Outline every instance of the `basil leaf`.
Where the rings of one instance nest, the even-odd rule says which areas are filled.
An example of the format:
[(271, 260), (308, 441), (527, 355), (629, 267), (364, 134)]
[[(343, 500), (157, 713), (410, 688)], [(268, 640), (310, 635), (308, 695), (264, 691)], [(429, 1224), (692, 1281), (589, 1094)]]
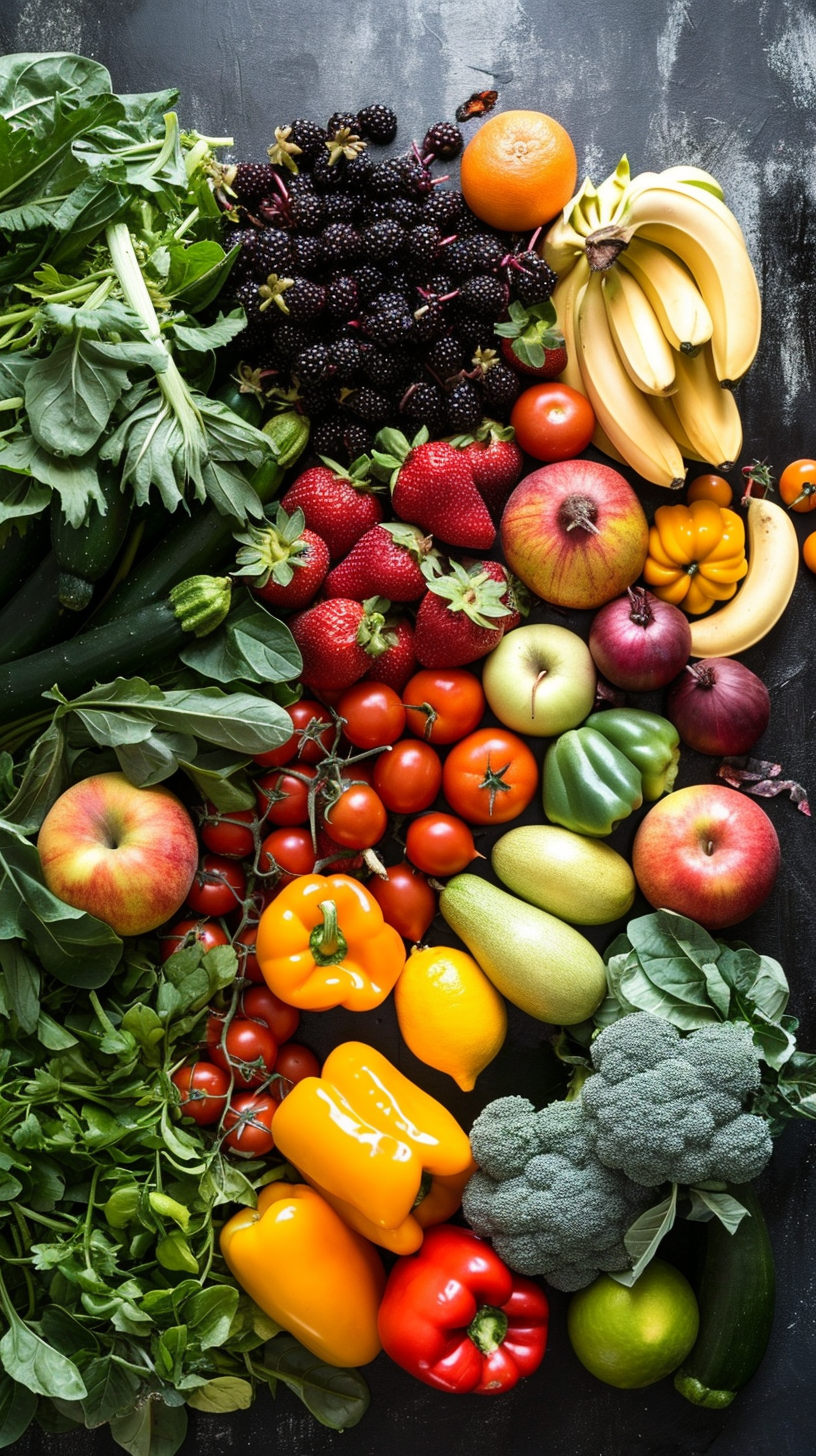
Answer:
[(335, 1430), (345, 1430), (358, 1424), (368, 1407), (370, 1399), (368, 1388), (359, 1371), (326, 1365), (287, 1333), (278, 1336), (267, 1345), (264, 1352), (264, 1367), (291, 1388), (321, 1424)]
[(627, 1271), (610, 1271), (610, 1278), (627, 1287), (634, 1285), (642, 1272), (654, 1257), (662, 1240), (675, 1224), (677, 1205), (678, 1185), (673, 1183), (671, 1194), (658, 1204), (647, 1210), (636, 1219), (624, 1236), (624, 1244), (633, 1261), (633, 1267)]
[(169, 1406), (157, 1397), (152, 1397), (143, 1404), (127, 1414), (112, 1420), (110, 1424), (110, 1434), (114, 1441), (133, 1456), (174, 1456), (184, 1441), (187, 1431), (187, 1416), (183, 1406)]
[(125, 1369), (108, 1355), (91, 1360), (84, 1370), (86, 1395), (82, 1402), (86, 1424), (91, 1427), (113, 1420), (117, 1415), (132, 1406), (139, 1391), (140, 1381), (130, 1370)]
[(37, 1394), (23, 1384), (2, 1373), (0, 1377), (0, 1450), (13, 1445), (30, 1425), (37, 1407)]
[(186, 1403), (194, 1409), (210, 1413), (226, 1413), (250, 1408), (253, 1400), (253, 1388), (249, 1382), (241, 1378), (222, 1376), (208, 1381), (197, 1390), (188, 1395)]
[(185, 1322), (195, 1333), (195, 1337), (202, 1349), (225, 1346), (238, 1304), (239, 1291), (228, 1286), (205, 1288), (184, 1301), (183, 1316)]
[(156, 721), (166, 727), (179, 729), (220, 747), (253, 756), (279, 746), (291, 735), (291, 719), (279, 705), (261, 696), (238, 692), (226, 694), (214, 686), (209, 688), (176, 690), (165, 693), (161, 705), (150, 706)]
[(124, 713), (78, 708), (75, 715), (98, 745), (116, 747), (143, 743), (153, 733), (153, 724), (149, 718)]
[(7, 1374), (31, 1391), (41, 1395), (71, 1400), (84, 1398), (86, 1388), (79, 1371), (74, 1363), (35, 1334), (14, 1312), (4, 1300), (4, 1312), (11, 1326), (0, 1340), (0, 1360)]
[(115, 748), (119, 766), (131, 782), (138, 787), (148, 787), (164, 781), (177, 771), (181, 757), (194, 757), (196, 753), (196, 742), (192, 736), (180, 733), (164, 733), (152, 731), (149, 737), (138, 743), (121, 743)]

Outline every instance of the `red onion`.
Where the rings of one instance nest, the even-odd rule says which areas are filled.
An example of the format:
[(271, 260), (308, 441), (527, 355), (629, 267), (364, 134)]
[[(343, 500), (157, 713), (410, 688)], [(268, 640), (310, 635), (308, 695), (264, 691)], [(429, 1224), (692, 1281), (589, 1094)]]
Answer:
[(730, 658), (709, 658), (688, 666), (668, 694), (667, 715), (676, 727), (683, 742), (696, 751), (715, 756), (734, 756), (747, 753), (766, 730), (770, 715), (770, 698), (767, 688), (758, 676), (738, 661)]
[(633, 692), (646, 692), (664, 687), (680, 672), (688, 660), (691, 648), (691, 633), (687, 618), (676, 606), (663, 602), (641, 587), (630, 587), (627, 593), (604, 606), (593, 620), (589, 638), (590, 652), (601, 673), (614, 685)]

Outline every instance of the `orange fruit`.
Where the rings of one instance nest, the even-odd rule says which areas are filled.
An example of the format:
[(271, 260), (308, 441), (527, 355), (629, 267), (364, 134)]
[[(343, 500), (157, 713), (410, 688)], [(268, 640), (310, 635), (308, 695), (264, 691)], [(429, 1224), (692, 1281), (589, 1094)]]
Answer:
[(468, 205), (479, 218), (495, 228), (511, 231), (526, 231), (549, 221), (562, 209), (574, 194), (577, 177), (577, 160), (573, 144), (566, 130), (550, 116), (537, 111), (513, 110), (488, 119), (464, 149), (461, 165), (461, 188)]

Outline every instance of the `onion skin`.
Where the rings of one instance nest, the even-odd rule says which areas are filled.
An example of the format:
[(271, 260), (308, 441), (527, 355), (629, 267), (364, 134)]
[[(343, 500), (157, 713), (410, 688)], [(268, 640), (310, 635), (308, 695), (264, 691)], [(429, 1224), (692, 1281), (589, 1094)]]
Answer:
[(631, 586), (627, 593), (602, 607), (593, 620), (589, 638), (590, 652), (600, 672), (615, 686), (634, 692), (654, 691), (668, 685), (686, 665), (691, 652), (691, 631), (687, 618), (676, 606), (662, 601), (643, 588)]
[(684, 744), (701, 753), (713, 756), (737, 756), (748, 752), (767, 729), (770, 716), (770, 698), (766, 686), (756, 674), (733, 658), (707, 658), (686, 668), (668, 693), (667, 715), (677, 729)]

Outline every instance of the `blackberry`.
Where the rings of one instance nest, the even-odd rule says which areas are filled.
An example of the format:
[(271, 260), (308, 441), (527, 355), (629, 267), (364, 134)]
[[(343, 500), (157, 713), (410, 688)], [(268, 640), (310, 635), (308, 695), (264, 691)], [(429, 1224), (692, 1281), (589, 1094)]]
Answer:
[(360, 358), (363, 371), (370, 383), (379, 388), (387, 389), (397, 384), (404, 376), (407, 370), (409, 360), (407, 352), (399, 346), (385, 350), (373, 343), (365, 342), (360, 349)]
[(326, 131), (313, 121), (306, 119), (297, 119), (291, 123), (289, 140), (301, 148), (301, 157), (298, 165), (306, 165), (320, 154), (324, 149), (327, 136)]
[(387, 289), (401, 294), (407, 299), (413, 299), (415, 295), (415, 283), (409, 276), (402, 261), (398, 258), (394, 258), (385, 261), (383, 265), (383, 272)]
[(345, 263), (354, 260), (360, 253), (362, 242), (361, 234), (348, 222), (333, 222), (324, 228), (321, 236), (324, 249), (327, 256), (331, 261)]
[(385, 197), (394, 196), (401, 191), (402, 183), (401, 173), (396, 160), (386, 161), (374, 164), (369, 175), (367, 186), (369, 191), (376, 196)]
[(410, 306), (406, 294), (395, 288), (377, 295), (370, 302), (370, 312), (382, 312), (393, 310), (409, 314)]
[(483, 222), (470, 209), (463, 199), (457, 230), (461, 238), (466, 238), (481, 232), (484, 226)]
[(316, 422), (311, 432), (310, 447), (315, 454), (335, 459), (344, 448), (343, 429), (343, 417), (334, 413), (325, 416)]
[(471, 271), (481, 273), (490, 273), (498, 270), (506, 253), (506, 248), (498, 238), (490, 234), (478, 233), (465, 240)]
[[(288, 366), (295, 356), (307, 348), (311, 341), (308, 332), (295, 324), (284, 319), (274, 327), (274, 333), (270, 335), (270, 340), (273, 356), (276, 363)], [(271, 322), (275, 325), (275, 318)]]
[(443, 122), (436, 123), (429, 128), (422, 143), (422, 152), (442, 160), (451, 160), (461, 152), (464, 142), (463, 134), (455, 123)]
[(289, 210), (293, 225), (300, 231), (309, 233), (317, 231), (323, 223), (325, 216), (325, 206), (323, 201), (315, 192), (290, 192)]
[(391, 216), (406, 228), (411, 228), (424, 221), (422, 202), (411, 198), (399, 196), (389, 200), (387, 205)]
[(273, 272), (284, 275), (287, 269), (291, 270), (293, 260), (289, 237), (285, 231), (277, 228), (265, 228), (253, 234), (255, 241), (251, 256), (253, 271), (263, 280), (268, 274)]
[(337, 192), (327, 195), (324, 200), (325, 218), (327, 223), (343, 222), (348, 223), (352, 222), (358, 209), (358, 202), (351, 194), (344, 192)]
[(430, 193), (433, 187), (433, 181), (430, 171), (411, 156), (405, 158), (401, 158), (398, 163), (400, 174), (401, 189), (408, 197), (425, 197)]
[(423, 220), (434, 222), (446, 233), (454, 231), (462, 214), (464, 205), (461, 193), (454, 191), (435, 188), (431, 194), (427, 197), (423, 205)]
[(325, 262), (325, 249), (321, 238), (308, 234), (294, 236), (291, 240), (291, 254), (294, 266), (299, 272), (310, 274), (317, 272)]
[(362, 321), (365, 334), (375, 342), (388, 346), (406, 340), (413, 327), (413, 320), (410, 313), (394, 308), (365, 315)]
[(243, 202), (253, 201), (263, 196), (275, 187), (276, 170), (270, 163), (237, 163), (234, 176), (230, 185), (237, 198)]
[(379, 269), (367, 264), (353, 270), (351, 276), (356, 286), (359, 298), (362, 303), (366, 304), (383, 289), (384, 279), (383, 272)]
[(430, 431), (438, 431), (444, 428), (447, 422), (446, 402), (442, 391), (434, 384), (423, 381), (413, 385), (406, 394), (400, 406), (400, 411), (409, 422), (417, 426), (425, 425)]
[(491, 411), (504, 412), (509, 411), (517, 398), (521, 388), (521, 380), (514, 370), (501, 362), (497, 362), (485, 372), (482, 380), (484, 403)]
[(342, 436), (344, 448), (347, 452), (350, 461), (354, 461), (362, 454), (370, 451), (374, 441), (374, 433), (359, 420), (349, 419), (344, 422)]
[(391, 414), (393, 409), (393, 402), (391, 398), (369, 386), (363, 385), (348, 397), (348, 406), (363, 419), (375, 424), (384, 423)]
[(446, 305), (435, 299), (427, 301), (423, 300), (419, 308), (414, 311), (414, 324), (412, 334), (412, 341), (417, 344), (426, 344), (438, 339), (444, 332), (447, 326), (447, 316)]
[(306, 278), (301, 277), (295, 279), (292, 286), (284, 293), (283, 298), (288, 312), (293, 321), (302, 322), (315, 318), (323, 309), (325, 305), (326, 288)]
[(457, 277), (467, 277), (471, 272), (470, 239), (460, 237), (446, 247), (445, 254), (445, 267)]
[(507, 285), (497, 278), (487, 274), (477, 274), (463, 281), (459, 297), (462, 307), (482, 317), (493, 319), (498, 318), (506, 306), (507, 296)]
[(340, 276), (334, 278), (328, 285), (326, 293), (326, 311), (332, 318), (344, 323), (355, 317), (358, 305), (358, 288), (353, 277), (349, 276)]
[(358, 116), (352, 113), (335, 112), (329, 119), (326, 126), (326, 133), (328, 138), (334, 138), (341, 129), (346, 129), (353, 133), (357, 133), (358, 121)]
[(510, 268), (511, 292), (526, 308), (541, 303), (549, 299), (557, 283), (557, 276), (544, 259), (533, 252), (526, 252), (516, 256), (515, 261), (521, 266)]
[(302, 383), (299, 392), (299, 396), (305, 412), (310, 418), (328, 413), (333, 408), (337, 406), (337, 387), (327, 382), (320, 382), (312, 384)]
[(328, 153), (325, 151), (316, 158), (312, 166), (311, 175), (316, 187), (319, 192), (328, 192), (343, 188), (345, 184), (345, 159), (341, 157), (335, 164), (330, 163)]
[(412, 264), (427, 269), (432, 268), (439, 256), (442, 238), (440, 231), (436, 225), (429, 223), (423, 223), (410, 229), (405, 240), (406, 253)]
[(329, 350), (332, 365), (339, 381), (346, 384), (352, 381), (359, 372), (361, 365), (361, 353), (360, 348), (355, 340), (349, 337), (343, 337), (331, 344)]
[(286, 184), (290, 196), (310, 194), (311, 195), (316, 195), (316, 189), (312, 177), (309, 173), (301, 171), (297, 174), (288, 176)]
[(364, 255), (368, 257), (377, 260), (393, 257), (401, 250), (405, 237), (405, 230), (394, 219), (387, 219), (370, 225), (362, 233)]
[(323, 343), (313, 343), (296, 355), (292, 363), (292, 371), (302, 384), (314, 384), (319, 383), (331, 377), (335, 371), (333, 354)]
[(451, 321), (459, 338), (470, 356), (476, 348), (492, 348), (496, 342), (492, 327), (492, 321), (458, 307), (458, 301), (454, 308)]
[(427, 282), (427, 292), (439, 297), (443, 297), (448, 294), (455, 292), (457, 288), (457, 284), (449, 274), (435, 274), (430, 277)]
[(371, 199), (366, 201), (362, 217), (365, 225), (392, 219), (392, 200), (382, 199)]
[(459, 431), (467, 431), (480, 423), (482, 416), (482, 407), (479, 391), (470, 380), (461, 380), (451, 391), (446, 400), (446, 408), (447, 422), (450, 428)]
[(243, 308), (247, 318), (247, 330), (262, 324), (265, 331), (268, 326), (268, 321), (265, 314), (261, 312), (260, 306), (263, 301), (256, 281), (249, 279), (239, 284), (234, 291), (235, 299)]
[(397, 117), (391, 109), (381, 104), (375, 104), (364, 107), (356, 116), (356, 128), (362, 136), (378, 145), (386, 145), (394, 139), (397, 131)]
[(367, 189), (373, 169), (376, 164), (365, 151), (346, 162), (345, 175), (348, 187), (355, 193), (363, 192)]
[(431, 370), (445, 383), (452, 376), (464, 368), (466, 358), (465, 351), (458, 339), (450, 334), (446, 334), (431, 344), (425, 355), (426, 366)]

